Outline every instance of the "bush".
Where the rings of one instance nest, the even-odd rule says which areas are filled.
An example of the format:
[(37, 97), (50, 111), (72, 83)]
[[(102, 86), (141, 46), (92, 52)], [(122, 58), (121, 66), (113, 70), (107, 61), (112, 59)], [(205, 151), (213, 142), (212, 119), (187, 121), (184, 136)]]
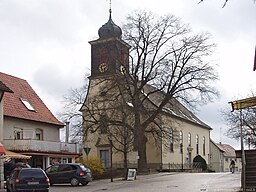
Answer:
[(207, 169), (207, 164), (204, 158), (199, 155), (197, 155), (193, 160), (193, 166), (196, 167), (200, 168), (204, 171), (208, 170)]
[(96, 178), (102, 175), (104, 171), (104, 169), (101, 159), (97, 157), (89, 157), (87, 162), (87, 160), (82, 162), (82, 164), (84, 164), (88, 166), (88, 169), (89, 167), (92, 173), (92, 176)]

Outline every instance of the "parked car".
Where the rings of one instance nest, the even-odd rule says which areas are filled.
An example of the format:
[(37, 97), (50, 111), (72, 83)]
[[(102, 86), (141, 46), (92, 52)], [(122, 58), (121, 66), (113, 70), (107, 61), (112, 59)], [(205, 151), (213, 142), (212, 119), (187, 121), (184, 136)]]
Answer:
[(7, 180), (6, 184), (7, 192), (26, 191), (32, 191), (49, 192), (49, 186), (50, 184), (49, 179), (44, 171), (40, 168), (26, 168), (18, 167), (13, 170)]
[(45, 170), (46, 173), (50, 180), (50, 185), (56, 184), (60, 184), (69, 183), (73, 186), (77, 186), (80, 182), (83, 185), (87, 185), (91, 180), (92, 182), (92, 178), (90, 169), (84, 165), (79, 163), (68, 163), (66, 164), (56, 164), (49, 167)]

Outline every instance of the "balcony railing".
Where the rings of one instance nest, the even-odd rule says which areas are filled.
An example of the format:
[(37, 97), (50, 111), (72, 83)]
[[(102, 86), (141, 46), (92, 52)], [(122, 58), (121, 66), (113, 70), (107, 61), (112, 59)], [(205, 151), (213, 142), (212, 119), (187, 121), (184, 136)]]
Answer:
[(28, 151), (47, 152), (56, 152), (75, 153), (79, 153), (79, 144), (68, 143), (60, 142), (47, 141), (37, 140), (33, 140), (27, 139), (29, 140), (4, 140), (3, 143), (5, 147), (5, 149), (9, 150), (24, 151)]

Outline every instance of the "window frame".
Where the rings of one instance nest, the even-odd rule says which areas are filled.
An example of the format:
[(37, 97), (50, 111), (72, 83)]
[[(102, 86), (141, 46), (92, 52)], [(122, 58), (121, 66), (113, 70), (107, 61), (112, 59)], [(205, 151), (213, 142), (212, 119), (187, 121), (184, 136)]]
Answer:
[(179, 139), (180, 149), (180, 153), (183, 153), (183, 134), (182, 130), (180, 130), (179, 135)]
[(196, 138), (196, 155), (199, 155), (199, 137), (197, 133)]
[(188, 146), (191, 147), (191, 133), (189, 131), (188, 136)]
[[(43, 139), (43, 130), (38, 128), (36, 129), (35, 130), (35, 140), (44, 140)], [(37, 137), (37, 135), (39, 135), (39, 139)]]
[(207, 155), (206, 154), (206, 144), (205, 141), (206, 143), (205, 137), (204, 135), (203, 138), (203, 156)]
[(21, 101), (26, 108), (30, 111), (35, 111), (35, 109), (27, 99), (21, 98), (20, 99)]
[(170, 130), (170, 152), (173, 153), (174, 151), (174, 135), (172, 127)]
[(23, 138), (23, 129), (21, 128), (14, 128), (14, 140), (23, 140), (24, 136)]

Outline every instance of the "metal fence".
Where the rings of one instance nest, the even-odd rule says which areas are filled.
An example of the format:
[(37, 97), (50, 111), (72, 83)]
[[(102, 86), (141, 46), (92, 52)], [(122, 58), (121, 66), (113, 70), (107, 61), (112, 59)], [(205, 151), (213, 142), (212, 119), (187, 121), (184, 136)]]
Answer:
[[(146, 166), (148, 166), (148, 170), (165, 171), (198, 171), (202, 171), (201, 167), (202, 167), (201, 163), (199, 162), (194, 163), (188, 164), (189, 163), (184, 164), (166, 163), (167, 164), (155, 163), (150, 163)], [(113, 168), (116, 169), (122, 169), (124, 168), (124, 164), (120, 163), (115, 163), (114, 165), (113, 163)], [(137, 164), (133, 163), (128, 163), (128, 168), (133, 168), (137, 169)]]

